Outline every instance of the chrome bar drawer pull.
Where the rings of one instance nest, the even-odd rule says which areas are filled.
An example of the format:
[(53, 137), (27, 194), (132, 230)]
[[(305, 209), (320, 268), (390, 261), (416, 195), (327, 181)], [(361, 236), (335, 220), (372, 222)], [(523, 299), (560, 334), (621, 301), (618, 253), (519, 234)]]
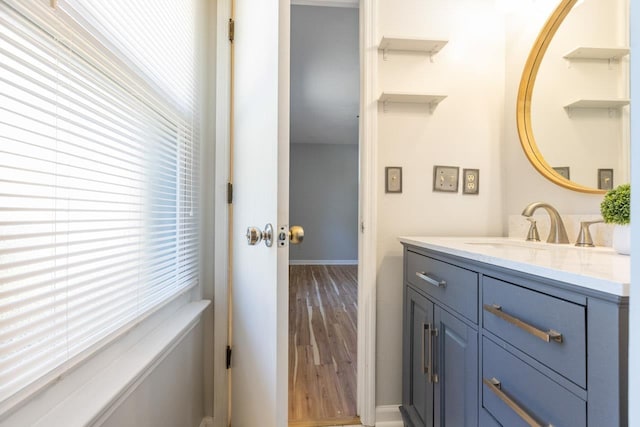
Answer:
[(542, 340), (546, 342), (554, 341), (559, 343), (563, 343), (563, 337), (561, 333), (554, 330), (543, 331), (521, 320), (502, 311), (502, 307), (495, 304), (491, 305), (485, 304), (483, 306), (484, 310), (518, 327)]
[(425, 364), (425, 333), (429, 334), (429, 338), (430, 336), (430, 328), (431, 328), (430, 324), (423, 323), (422, 336), (421, 358), (421, 362), (424, 374), (429, 374), (429, 366)]
[(531, 427), (552, 427), (549, 425), (545, 425), (540, 423), (533, 418), (527, 411), (522, 408), (504, 392), (501, 388), (501, 382), (495, 378), (490, 379), (483, 378), (483, 383), (520, 417), (524, 421)]
[(442, 280), (438, 280), (430, 276), (425, 272), (416, 272), (416, 276), (421, 279), (434, 286), (439, 287), (446, 287), (446, 281)]
[(438, 329), (431, 327), (429, 334), (429, 370), (430, 374), (429, 377), (429, 381), (435, 384), (439, 382), (439, 375), (435, 372), (434, 363), (434, 358), (435, 346), (434, 339), (437, 343), (438, 333)]

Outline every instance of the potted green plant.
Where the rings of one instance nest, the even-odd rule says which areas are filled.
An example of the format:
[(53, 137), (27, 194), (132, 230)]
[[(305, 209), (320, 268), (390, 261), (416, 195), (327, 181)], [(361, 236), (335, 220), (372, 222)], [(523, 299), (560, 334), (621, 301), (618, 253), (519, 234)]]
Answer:
[(612, 243), (613, 248), (620, 254), (630, 255), (630, 204), (631, 200), (630, 189), (630, 184), (623, 184), (613, 189), (606, 193), (601, 204), (601, 211), (603, 218), (606, 223), (615, 224)]

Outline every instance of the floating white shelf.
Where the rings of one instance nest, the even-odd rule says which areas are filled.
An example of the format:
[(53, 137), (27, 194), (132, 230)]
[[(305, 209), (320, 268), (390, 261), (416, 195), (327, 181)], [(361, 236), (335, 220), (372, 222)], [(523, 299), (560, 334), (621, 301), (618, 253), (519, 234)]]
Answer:
[(610, 61), (615, 60), (619, 60), (630, 53), (629, 48), (613, 48), (591, 47), (578, 47), (563, 56), (568, 59), (602, 60), (606, 60)]
[(564, 107), (570, 118), (574, 109), (595, 109), (608, 110), (609, 117), (614, 117), (614, 111), (620, 110), (621, 108), (630, 104), (629, 99), (580, 99), (566, 105)]
[(447, 40), (438, 40), (419, 38), (413, 38), (391, 37), (383, 36), (379, 45), (379, 50), (383, 50), (384, 57), (386, 60), (386, 53), (390, 50), (423, 52), (427, 54), (431, 57), (439, 52), (448, 42)]
[(433, 112), (438, 104), (448, 96), (444, 95), (424, 94), (392, 92), (382, 92), (378, 100), (383, 103), (384, 110), (385, 112), (387, 103), (406, 103), (423, 104), (428, 105), (431, 113)]
[(630, 101), (627, 99), (580, 99), (566, 105), (564, 108), (569, 109), (579, 108), (602, 109), (614, 109), (623, 107), (629, 105)]

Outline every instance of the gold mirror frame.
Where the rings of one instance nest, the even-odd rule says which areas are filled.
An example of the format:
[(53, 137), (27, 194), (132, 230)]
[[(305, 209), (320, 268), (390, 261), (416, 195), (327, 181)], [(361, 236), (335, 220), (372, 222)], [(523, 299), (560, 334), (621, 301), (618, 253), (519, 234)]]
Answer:
[(545, 24), (537, 38), (525, 64), (518, 92), (516, 115), (517, 115), (517, 128), (522, 147), (528, 159), (536, 170), (553, 183), (571, 190), (585, 193), (598, 194), (603, 194), (607, 191), (580, 185), (561, 176), (546, 162), (537, 145), (534, 137), (531, 116), (531, 106), (533, 91), (539, 68), (549, 45), (561, 24), (578, 0), (562, 0)]

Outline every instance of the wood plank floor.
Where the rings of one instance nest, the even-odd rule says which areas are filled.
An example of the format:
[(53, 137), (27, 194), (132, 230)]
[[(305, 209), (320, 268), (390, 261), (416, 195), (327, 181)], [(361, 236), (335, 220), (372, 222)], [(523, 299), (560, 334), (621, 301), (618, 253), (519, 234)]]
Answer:
[(332, 425), (353, 424), (356, 414), (357, 298), (357, 266), (304, 266), (290, 266), (289, 315), (289, 414), (290, 426), (307, 425), (325, 425), (330, 420)]

